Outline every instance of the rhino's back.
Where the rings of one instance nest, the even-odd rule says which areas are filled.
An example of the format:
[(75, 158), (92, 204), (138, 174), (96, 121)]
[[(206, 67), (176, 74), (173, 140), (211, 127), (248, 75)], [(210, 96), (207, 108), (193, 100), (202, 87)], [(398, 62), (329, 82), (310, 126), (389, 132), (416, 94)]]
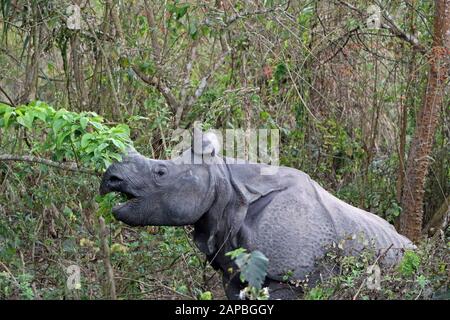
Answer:
[(312, 180), (304, 173), (294, 169), (284, 168), (280, 173), (281, 178), (291, 179), (294, 175), (296, 182), (284, 191), (277, 194), (261, 214), (255, 225), (255, 233), (251, 240), (252, 248), (262, 250), (269, 259), (269, 272), (274, 278), (281, 279), (284, 274), (293, 271), (296, 278), (302, 278), (307, 274), (314, 271), (316, 259), (324, 255), (329, 245), (345, 239), (344, 247), (348, 250), (356, 250), (356, 252), (373, 243), (377, 250), (390, 248), (385, 255), (384, 261), (391, 263), (395, 263), (401, 255), (404, 247), (413, 247), (410, 241), (396, 232), (394, 227), (380, 217), (347, 204), (329, 193)]

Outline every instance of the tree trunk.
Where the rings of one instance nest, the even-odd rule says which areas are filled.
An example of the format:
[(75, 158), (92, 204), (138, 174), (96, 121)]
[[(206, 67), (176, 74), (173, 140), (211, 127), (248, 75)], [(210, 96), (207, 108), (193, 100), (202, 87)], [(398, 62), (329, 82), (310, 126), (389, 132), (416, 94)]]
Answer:
[(449, 68), (450, 40), (450, 0), (437, 0), (435, 5), (434, 34), (433, 47), (430, 53), (429, 60), (430, 68), (427, 87), (423, 106), (418, 115), (416, 121), (416, 127), (407, 162), (405, 181), (402, 197), (402, 204), (403, 212), (400, 218), (400, 232), (414, 241), (419, 240), (422, 228), (423, 212), (424, 187), (429, 165), (429, 156), (432, 150), (433, 140), (437, 125), (439, 112), (443, 104)]

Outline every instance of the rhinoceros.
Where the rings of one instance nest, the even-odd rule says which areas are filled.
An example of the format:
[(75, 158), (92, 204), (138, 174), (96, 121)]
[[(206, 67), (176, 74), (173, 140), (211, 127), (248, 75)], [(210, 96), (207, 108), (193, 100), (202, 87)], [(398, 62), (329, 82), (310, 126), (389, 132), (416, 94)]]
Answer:
[[(325, 255), (330, 246), (345, 240), (348, 254), (357, 254), (368, 244), (358, 240), (361, 235), (373, 245), (376, 250), (384, 251), (381, 261), (385, 264), (394, 264), (399, 261), (405, 248), (415, 248), (410, 240), (396, 232), (395, 228), (381, 217), (349, 205), (329, 193), (302, 171), (287, 167), (275, 167), (260, 163), (236, 162), (218, 155), (214, 141), (204, 134), (201, 150), (188, 149), (180, 156), (171, 160), (157, 160), (146, 158), (133, 149), (119, 162), (112, 164), (106, 171), (101, 181), (100, 194), (119, 192), (127, 197), (127, 202), (113, 207), (113, 214), (119, 220), (131, 226), (180, 226), (193, 225), (194, 242), (206, 256), (213, 267), (222, 271), (225, 293), (229, 299), (237, 299), (245, 286), (238, 276), (232, 276), (229, 270), (236, 267), (226, 253), (240, 247), (251, 251), (260, 250), (269, 260), (265, 282), (271, 299), (292, 299), (297, 297), (299, 290), (290, 284), (294, 280), (302, 280), (320, 276), (320, 266), (316, 262)], [(273, 174), (261, 174), (265, 169)], [(290, 281), (285, 281), (288, 273)]]

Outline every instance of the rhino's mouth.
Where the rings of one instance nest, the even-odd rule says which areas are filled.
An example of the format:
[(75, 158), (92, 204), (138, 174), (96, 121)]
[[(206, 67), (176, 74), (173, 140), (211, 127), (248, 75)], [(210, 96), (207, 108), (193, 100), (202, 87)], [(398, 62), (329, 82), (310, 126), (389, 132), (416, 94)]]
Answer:
[(118, 213), (119, 210), (122, 210), (129, 206), (130, 206), (138, 201), (138, 197), (135, 195), (129, 192), (125, 191), (115, 191), (118, 193), (122, 196), (121, 199), (118, 204), (115, 205), (112, 209), (112, 210), (114, 214)]

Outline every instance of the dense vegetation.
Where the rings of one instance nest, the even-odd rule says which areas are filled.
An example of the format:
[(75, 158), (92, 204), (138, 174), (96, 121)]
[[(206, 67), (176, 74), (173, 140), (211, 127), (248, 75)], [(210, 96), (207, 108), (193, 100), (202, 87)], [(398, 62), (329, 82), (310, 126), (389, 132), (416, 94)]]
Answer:
[[(223, 299), (221, 279), (192, 244), (189, 228), (158, 227), (130, 228), (113, 220), (110, 213), (115, 196), (98, 197), (99, 175), (131, 145), (148, 157), (166, 159), (176, 143), (172, 138), (176, 128), (192, 128), (194, 121), (201, 121), (205, 128), (268, 128), (280, 130), (280, 164), (300, 169), (344, 201), (382, 216), (419, 244), (417, 252), (409, 252), (399, 267), (383, 271), (382, 291), (366, 289), (367, 268), (377, 257), (370, 254), (355, 258), (340, 257), (338, 248), (325, 259), (341, 271), (314, 289), (304, 284), (306, 299), (428, 298), (445, 297), (449, 276), (449, 254), (448, 207), (450, 184), (449, 147), (449, 106), (450, 4), (448, 0), (426, 1), (258, 1), (184, 1), (174, 0), (104, 1), (0, 0), (0, 299), (96, 299), (116, 297), (121, 299), (166, 298)], [(66, 285), (70, 265), (81, 267), (81, 285), (71, 291)], [(105, 218), (108, 229), (100, 231), (99, 216)], [(253, 258), (238, 251), (236, 259)], [(76, 10), (81, 7), (79, 25)], [(108, 262), (114, 273), (110, 277)]]

